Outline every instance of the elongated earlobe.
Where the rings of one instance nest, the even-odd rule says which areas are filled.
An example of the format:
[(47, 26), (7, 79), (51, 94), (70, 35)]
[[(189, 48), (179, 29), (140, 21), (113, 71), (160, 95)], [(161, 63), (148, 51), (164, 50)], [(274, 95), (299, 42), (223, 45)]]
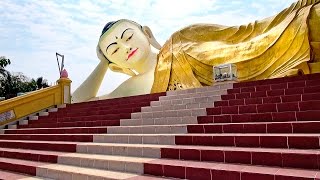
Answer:
[(131, 69), (127, 68), (123, 68), (118, 65), (114, 63), (111, 63), (110, 62), (109, 67), (113, 72), (118, 72), (126, 74), (130, 76), (136, 76), (136, 75)]
[(161, 49), (161, 46), (157, 41), (154, 36), (151, 30), (148, 26), (143, 26), (142, 29), (145, 34), (148, 38), (151, 45), (155, 48), (159, 50)]

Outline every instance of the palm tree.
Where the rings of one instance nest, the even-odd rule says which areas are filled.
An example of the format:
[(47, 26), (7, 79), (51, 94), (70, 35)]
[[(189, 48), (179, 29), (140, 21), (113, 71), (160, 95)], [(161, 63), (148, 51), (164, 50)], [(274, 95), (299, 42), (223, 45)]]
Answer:
[(8, 65), (12, 63), (11, 62), (9, 58), (8, 60), (5, 56), (0, 56), (0, 75), (5, 76), (7, 72), (4, 68)]
[(43, 79), (43, 77), (39, 77), (39, 79), (38, 77), (36, 81), (37, 87), (37, 89), (41, 89), (44, 88), (49, 87), (49, 86), (46, 79)]

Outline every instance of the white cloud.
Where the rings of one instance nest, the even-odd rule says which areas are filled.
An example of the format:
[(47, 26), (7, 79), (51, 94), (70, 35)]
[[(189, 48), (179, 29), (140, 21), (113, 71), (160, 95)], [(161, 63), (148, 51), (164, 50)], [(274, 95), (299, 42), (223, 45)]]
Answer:
[[(232, 0), (228, 1), (208, 0), (138, 0), (134, 1), (120, 0), (99, 1), (89, 0), (84, 0), (71, 2), (67, 0), (61, 1), (55, 1), (33, 0), (28, 1), (12, 0), (0, 0), (0, 12), (7, 12), (0, 15), (0, 55), (4, 55), (12, 59), (12, 65), (8, 67), (11, 71), (24, 72), (27, 76), (35, 78), (39, 76), (44, 76), (50, 82), (57, 81), (58, 73), (55, 56), (55, 51), (65, 55), (66, 67), (73, 82), (73, 89), (79, 86), (84, 79), (88, 76), (98, 63), (99, 61), (96, 57), (95, 50), (96, 44), (103, 26), (109, 21), (116, 20), (122, 18), (131, 19), (141, 24), (150, 26), (158, 40), (162, 43), (175, 31), (187, 25), (195, 23), (209, 23), (229, 25), (238, 25), (273, 15), (294, 2), (293, 0), (280, 0), (252, 1)], [(108, 71), (105, 80), (99, 93), (104, 94), (112, 90), (128, 77), (120, 74)]]

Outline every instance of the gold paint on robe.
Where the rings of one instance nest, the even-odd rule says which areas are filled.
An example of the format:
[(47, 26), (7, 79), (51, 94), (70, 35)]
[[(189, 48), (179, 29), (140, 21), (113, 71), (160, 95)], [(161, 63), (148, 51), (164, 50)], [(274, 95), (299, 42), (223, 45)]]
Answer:
[(153, 93), (169, 90), (194, 88), (213, 84), (213, 67), (221, 64), (234, 63), (237, 67), (239, 81), (265, 79), (279, 77), (296, 74), (300, 69), (304, 73), (310, 73), (310, 69), (317, 69), (319, 65), (320, 40), (320, 36), (319, 32), (320, 28), (320, 0), (300, 0), (275, 16), (260, 21), (256, 21), (247, 25), (229, 27), (209, 24), (198, 24), (189, 26), (174, 33), (161, 49), (158, 56), (158, 61), (155, 73), (155, 78), (152, 90)]

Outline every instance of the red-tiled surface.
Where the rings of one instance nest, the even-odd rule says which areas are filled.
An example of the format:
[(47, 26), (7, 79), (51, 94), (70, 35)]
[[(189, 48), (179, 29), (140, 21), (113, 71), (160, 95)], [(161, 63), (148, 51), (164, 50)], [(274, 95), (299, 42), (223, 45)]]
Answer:
[(174, 147), (161, 148), (161, 157), (167, 159), (188, 160), (208, 162), (241, 163), (239, 164), (256, 165), (271, 166), (295, 168), (306, 169), (312, 169), (316, 170), (320, 169), (318, 159), (320, 157), (320, 153), (316, 150), (307, 150), (309, 151), (301, 150), (270, 149), (266, 148), (262, 149), (254, 148), (247, 148), (215, 147), (193, 146), (178, 146)]
[(312, 110), (308, 111), (301, 111), (281, 112), (277, 112), (257, 113), (239, 114), (223, 115), (203, 116), (199, 116), (198, 119), (198, 123), (200, 124), (213, 123), (234, 123), (255, 122), (276, 122), (297, 121), (318, 121), (320, 117), (320, 110)]
[[(240, 147), (260, 148), (291, 149), (319, 149), (319, 138), (320, 126), (319, 122), (320, 118), (320, 74), (317, 75), (289, 78), (234, 84), (235, 89), (229, 89), (227, 95), (222, 95), (222, 100), (214, 103), (215, 107), (207, 109), (207, 116), (198, 117), (199, 125), (187, 125), (188, 133), (202, 134), (215, 133), (222, 133), (226, 135), (222, 136), (212, 136), (211, 140), (209, 136), (176, 136), (176, 143), (183, 145), (200, 145), (214, 147), (226, 146), (239, 147), (234, 149), (238, 151)], [(300, 153), (268, 152), (232, 151), (227, 152), (218, 150), (202, 150), (200, 158), (201, 161), (211, 161), (229, 163), (236, 163), (280, 167), (285, 167), (307, 169), (319, 169), (318, 154), (309, 154), (305, 151)], [(211, 178), (216, 177), (220, 179), (240, 179), (295, 179), (296, 176), (290, 174), (288, 170), (286, 175), (264, 174), (252, 172), (232, 173), (223, 177), (227, 172), (214, 170), (211, 174)], [(238, 136), (244, 133), (248, 134), (263, 133), (267, 136)], [(301, 137), (294, 134), (315, 134), (316, 137), (310, 136)], [(167, 153), (171, 151), (167, 149), (162, 155), (167, 158)], [(226, 133), (239, 133), (233, 136)], [(288, 133), (294, 136), (289, 136), (283, 135)], [(302, 176), (297, 179), (305, 179)], [(182, 158), (176, 156), (176, 159)], [(176, 150), (174, 154), (178, 154)]]
[(62, 134), (56, 134), (52, 135), (50, 134), (21, 134), (23, 135), (15, 134), (6, 134), (0, 136), (0, 140), (19, 140), (38, 141), (62, 141), (81, 142), (93, 142), (93, 135), (75, 134), (76, 135)]
[[(202, 180), (232, 180), (297, 179), (315, 179), (320, 176), (320, 143), (320, 74), (238, 83), (234, 84), (234, 89), (227, 89), (227, 94), (221, 96), (221, 101), (214, 102), (214, 107), (207, 108), (207, 115), (198, 117), (198, 124), (192, 124), (186, 125), (188, 134), (172, 135), (175, 145), (159, 147), (162, 159), (151, 161), (143, 164), (145, 174), (161, 177)], [(45, 117), (40, 117), (38, 121), (29, 121), (29, 125), (20, 125), (17, 130), (6, 130), (4, 135), (0, 136), (0, 169), (35, 175), (36, 167), (46, 162), (56, 163), (59, 155), (70, 152), (76, 152), (76, 145), (81, 142), (93, 142), (93, 133), (107, 133), (107, 126), (120, 126), (120, 119), (130, 119), (132, 113), (141, 111), (141, 107), (149, 106), (151, 101), (156, 101), (166, 93), (146, 95), (67, 105), (67, 108), (51, 113)]]
[(76, 152), (76, 143), (67, 142), (63, 142), (45, 141), (28, 141), (10, 140), (0, 140), (0, 147), (3, 148), (11, 148), (24, 149), (41, 150), (50, 151), (69, 152)]
[(35, 176), (36, 174), (36, 169), (37, 167), (42, 165), (46, 165), (46, 163), (44, 163), (33, 161), (29, 161), (14, 159), (0, 158), (0, 169), (10, 171), (26, 174), (32, 175)]
[(11, 158), (25, 160), (35, 161), (53, 163), (57, 163), (57, 159), (59, 155), (66, 154), (62, 152), (52, 151), (43, 151), (33, 150), (19, 149), (1, 148), (0, 149), (0, 157), (5, 158)]
[(187, 179), (192, 179), (196, 180), (200, 178), (213, 180), (217, 179), (222, 180), (246, 180), (255, 179), (259, 180), (270, 179), (310, 179), (308, 178), (314, 179), (319, 171), (309, 170), (302, 170), (283, 168), (277, 168), (263, 167), (240, 165), (231, 164), (213, 163), (204, 163), (196, 162), (188, 161), (190, 162), (181, 163), (178, 161), (156, 160), (144, 164), (144, 173), (146, 174), (176, 178)]
[(91, 121), (84, 121), (66, 122), (54, 122), (44, 123), (46, 122), (40, 123), (36, 123), (28, 125), (19, 125), (18, 127), (19, 129), (28, 128), (49, 128), (68, 127), (87, 127), (106, 126), (119, 126), (120, 124), (120, 120), (96, 120), (92, 119)]
[(275, 103), (266, 103), (254, 105), (255, 104), (245, 105), (239, 105), (241, 106), (235, 105), (224, 106), (209, 108), (207, 108), (207, 111), (208, 115), (213, 115), (234, 114), (250, 114), (259, 113), (278, 112), (282, 112), (299, 111), (320, 110), (320, 100), (314, 100), (316, 101), (295, 102)]
[(37, 128), (33, 129), (29, 128), (21, 129), (13, 129), (7, 130), (6, 129), (5, 134), (88, 134), (86, 133), (90, 134), (107, 133), (107, 127), (100, 126), (102, 127), (78, 127), (60, 128)]
[(188, 133), (270, 133), (316, 133), (320, 132), (320, 122), (314, 121), (301, 121), (299, 122), (271, 122), (249, 123), (237, 123), (211, 124), (188, 125), (187, 126)]
[(130, 118), (132, 112), (141, 112), (141, 107), (150, 105), (150, 101), (157, 100), (166, 93), (160, 93), (158, 94), (146, 95), (115, 99), (67, 105), (67, 108), (59, 109), (58, 112), (50, 112), (48, 116), (41, 116), (38, 120), (34, 121), (29, 120), (28, 125), (19, 125), (17, 129), (6, 130), (4, 135), (0, 135), (0, 169), (7, 170), (30, 175), (36, 175), (36, 168), (40, 165), (44, 165), (44, 162), (49, 163), (57, 163), (59, 155), (71, 152), (76, 152), (77, 143), (82, 142), (93, 142), (93, 133), (107, 133), (107, 126), (120, 126), (120, 119)]
[(205, 134), (201, 135), (197, 134), (198, 135), (175, 135), (175, 141), (177, 145), (190, 145), (213, 146), (224, 146), (247, 147), (255, 147), (278, 148), (282, 148), (286, 149), (290, 148), (299, 149), (320, 149), (319, 140), (320, 134), (311, 134), (307, 135), (303, 134), (298, 135), (292, 134), (210, 134)]

